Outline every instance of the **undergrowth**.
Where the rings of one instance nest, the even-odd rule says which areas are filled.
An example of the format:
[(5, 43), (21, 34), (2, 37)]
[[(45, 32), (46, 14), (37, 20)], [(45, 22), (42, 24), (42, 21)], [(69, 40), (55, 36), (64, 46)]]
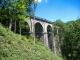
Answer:
[(4, 28), (0, 23), (0, 60), (61, 60), (63, 59), (59, 57), (54, 55), (53, 52), (51, 52), (49, 48), (48, 48), (43, 44), (42, 43), (37, 41), (36, 44), (33, 44), (33, 40), (30, 38), (27, 39), (27, 38), (23, 36), (19, 37), (21, 36), (17, 34), (15, 34), (12, 32), (7, 28)]

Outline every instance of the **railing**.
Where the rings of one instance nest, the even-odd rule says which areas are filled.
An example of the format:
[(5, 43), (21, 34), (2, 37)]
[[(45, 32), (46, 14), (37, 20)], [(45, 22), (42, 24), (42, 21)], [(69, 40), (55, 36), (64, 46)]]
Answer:
[[(45, 22), (53, 24), (54, 23), (44, 18), (42, 18), (35, 16), (35, 18), (36, 20), (45, 21)], [(33, 17), (34, 16), (30, 17), (33, 18)]]

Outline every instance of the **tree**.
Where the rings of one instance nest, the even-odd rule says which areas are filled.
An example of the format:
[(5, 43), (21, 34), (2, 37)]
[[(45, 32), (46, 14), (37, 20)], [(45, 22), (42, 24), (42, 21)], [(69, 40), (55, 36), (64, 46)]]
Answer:
[(55, 41), (56, 46), (55, 44), (56, 47), (56, 51), (58, 55), (61, 55), (61, 51), (60, 48), (61, 42), (63, 39), (65, 26), (65, 23), (60, 20), (56, 20), (53, 24), (53, 28)]
[(72, 60), (72, 49), (73, 51), (72, 46), (74, 44), (72, 44), (74, 37), (75, 36), (73, 32), (74, 32), (74, 27), (72, 21), (71, 22), (67, 22), (66, 25), (66, 27), (64, 33), (64, 38), (62, 42), (62, 47), (61, 45), (62, 49), (62, 56), (66, 58), (68, 60)]
[[(20, 20), (18, 21), (23, 20), (24, 20), (24, 17), (25, 19), (28, 14), (29, 16), (30, 9), (31, 3), (32, 5), (32, 0), (16, 0), (18, 1), (13, 0), (9, 1), (11, 0), (5, 0), (4, 3), (0, 8), (1, 13), (0, 11), (1, 16), (0, 17), (1, 17), (0, 21), (1, 19), (4, 20), (2, 18), (6, 19), (4, 18), (6, 18), (10, 20), (9, 30), (10, 29), (11, 31), (12, 26), (12, 22), (15, 20)], [(4, 13), (5, 11), (5, 15)]]
[(64, 33), (64, 38), (61, 45), (62, 49), (62, 55), (65, 59), (66, 57), (66, 60), (80, 60), (79, 53), (80, 55), (80, 19), (75, 20), (77, 21), (70, 21), (66, 23), (66, 27)]

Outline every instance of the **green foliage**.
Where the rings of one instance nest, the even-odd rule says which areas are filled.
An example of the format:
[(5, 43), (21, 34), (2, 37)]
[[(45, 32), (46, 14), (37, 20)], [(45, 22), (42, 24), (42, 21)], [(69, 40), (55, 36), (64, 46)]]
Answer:
[(65, 27), (66, 27), (65, 23), (60, 20), (57, 20), (53, 23), (54, 31), (55, 34), (58, 34), (56, 33), (55, 32), (58, 32), (56, 30), (56, 26), (60, 27), (59, 28), (59, 36), (63, 36), (64, 30), (65, 32)]
[[(3, 21), (5, 20), (6, 22), (6, 24), (7, 22), (10, 30), (11, 30), (13, 21), (23, 22), (25, 18), (30, 17), (31, 7), (31, 3), (32, 5), (33, 0), (4, 0), (3, 6), (2, 4), (0, 7), (0, 22), (2, 22), (3, 22), (3, 24), (5, 24), (5, 21), (4, 23)], [(16, 27), (14, 29), (15, 31), (16, 29)], [(15, 22), (15, 26), (17, 25), (16, 24)]]
[(9, 30), (10, 29), (4, 28), (0, 23), (0, 60), (61, 60), (63, 59), (59, 57), (54, 55), (53, 52), (49, 51), (51, 50), (49, 49), (41, 43), (39, 42), (38, 42), (35, 44), (34, 44), (32, 39), (30, 38), (26, 39), (26, 37), (22, 36), (20, 39), (20, 35), (16, 34), (15, 34)]
[[(75, 20), (77, 21), (70, 21), (66, 23), (62, 23), (60, 20), (55, 22), (54, 25), (57, 26), (58, 26), (63, 30), (59, 31), (60, 35), (58, 36), (62, 36), (60, 38), (62, 37), (61, 42), (62, 40), (61, 44), (62, 56), (67, 60), (80, 60), (79, 53), (80, 55), (80, 19)], [(62, 35), (61, 33), (62, 31)]]
[[(61, 41), (60, 45), (61, 43), (61, 49), (63, 58), (67, 60), (80, 60), (80, 56), (79, 58), (80, 54), (80, 18), (75, 21), (70, 21), (66, 23), (65, 23), (60, 20), (55, 21), (53, 25), (54, 27), (54, 33), (58, 31), (56, 31), (56, 26), (59, 26), (60, 27), (59, 32), (59, 37), (61, 38), (59, 38)], [(61, 29), (61, 30), (60, 31), (60, 29)]]

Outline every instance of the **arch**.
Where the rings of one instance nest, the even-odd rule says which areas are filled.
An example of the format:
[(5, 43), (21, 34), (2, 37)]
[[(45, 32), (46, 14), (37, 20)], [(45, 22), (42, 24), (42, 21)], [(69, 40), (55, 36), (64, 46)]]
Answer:
[(48, 41), (49, 48), (52, 50), (52, 45), (53, 47), (52, 43), (53, 45), (51, 34), (51, 26), (49, 25), (48, 24), (47, 29)]
[(44, 38), (43, 40), (43, 27), (42, 26), (39, 22), (35, 24), (35, 33), (36, 39), (37, 37), (39, 41), (43, 42)]

